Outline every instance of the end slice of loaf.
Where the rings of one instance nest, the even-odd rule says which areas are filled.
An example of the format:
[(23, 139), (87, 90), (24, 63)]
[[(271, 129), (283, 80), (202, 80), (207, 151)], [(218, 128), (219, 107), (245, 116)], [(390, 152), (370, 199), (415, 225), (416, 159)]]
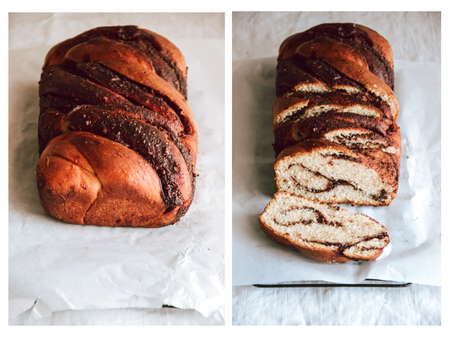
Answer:
[(358, 260), (366, 261), (378, 258), (390, 241), (386, 228), (371, 218), (363, 214), (356, 214), (336, 206), (330, 206), (284, 192), (277, 192), (273, 198), (259, 218), (262, 231), (271, 239), (277, 243), (283, 245), (293, 247), (309, 258), (318, 261), (331, 263)]

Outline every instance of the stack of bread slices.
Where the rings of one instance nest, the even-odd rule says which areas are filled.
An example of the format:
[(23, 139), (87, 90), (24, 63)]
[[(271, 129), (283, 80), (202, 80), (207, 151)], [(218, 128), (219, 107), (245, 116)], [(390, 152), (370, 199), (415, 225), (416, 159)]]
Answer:
[(281, 244), (295, 247), (312, 259), (328, 262), (339, 262), (351, 260), (372, 260), (377, 258), (389, 242), (386, 228), (367, 216), (353, 213), (327, 204), (348, 203), (355, 205), (388, 206), (397, 194), (401, 148), (400, 130), (396, 122), (400, 110), (394, 91), (393, 55), (389, 43), (378, 33), (364, 26), (348, 23), (333, 23), (320, 25), (289, 37), (281, 44), (278, 57), (276, 85), (277, 96), (272, 107), (275, 139), (274, 148), (277, 157), (274, 167), (277, 193), (260, 217), (261, 228), (270, 238)]

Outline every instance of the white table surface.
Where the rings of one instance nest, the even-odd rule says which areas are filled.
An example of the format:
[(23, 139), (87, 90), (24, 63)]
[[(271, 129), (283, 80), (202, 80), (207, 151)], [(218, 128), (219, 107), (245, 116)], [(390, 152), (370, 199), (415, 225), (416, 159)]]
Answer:
[[(233, 286), (232, 319), (233, 325), (441, 325), (441, 287), (428, 285), (413, 284), (405, 288), (351, 288), (347, 287), (289, 288), (259, 288), (252, 286)], [(321, 23), (330, 22), (350, 22), (363, 24), (377, 31), (389, 41), (393, 49), (394, 59), (417, 61), (441, 62), (441, 13), (410, 13), (394, 12), (390, 13), (362, 12), (235, 12), (233, 16), (233, 61), (276, 56), (280, 44), (286, 37)]]

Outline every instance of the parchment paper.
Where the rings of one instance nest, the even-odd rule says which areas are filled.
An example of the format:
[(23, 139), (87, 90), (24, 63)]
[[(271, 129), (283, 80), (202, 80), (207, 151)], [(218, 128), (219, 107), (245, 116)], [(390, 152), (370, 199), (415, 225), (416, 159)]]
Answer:
[(402, 134), (402, 150), (399, 188), (397, 196), (389, 207), (369, 207), (340, 205), (350, 211), (363, 213), (375, 219), (387, 228), (391, 242), (378, 259), (371, 262), (351, 262), (340, 264), (331, 264), (316, 262), (301, 255), (298, 251), (277, 244), (264, 235), (259, 226), (258, 216), (276, 192), (273, 171), (275, 158), (272, 146), (274, 140), (272, 127), (271, 108), (275, 95), (276, 57), (242, 60), (233, 62), (233, 285), (267, 284), (307, 280), (322, 280), (343, 283), (358, 283), (368, 278), (435, 285), (440, 285), (441, 173), (440, 142), (441, 86), (440, 63), (395, 60), (396, 93), (401, 109), (398, 121)]
[[(80, 22), (57, 16), (56, 21), (50, 16), (36, 21), (36, 27), (48, 32), (48, 39), (36, 46), (30, 36), (24, 37), (25, 44), (10, 49), (9, 114), (9, 316), (13, 318), (34, 306), (33, 314), (36, 318), (48, 316), (54, 311), (126, 308), (160, 308), (165, 304), (184, 309), (193, 309), (208, 317), (224, 320), (224, 152), (225, 146), (224, 123), (224, 38), (168, 38), (177, 45), (184, 55), (188, 66), (188, 100), (199, 131), (196, 194), (190, 210), (177, 224), (159, 229), (138, 229), (71, 225), (60, 222), (47, 215), (40, 205), (35, 180), (35, 165), (38, 159), (37, 137), (38, 101), (38, 82), (45, 55), (53, 43), (56, 28), (60, 36), (77, 29)], [(137, 24), (142, 27), (157, 31), (142, 13), (137, 23), (125, 20), (114, 20), (115, 14), (96, 17), (90, 13), (84, 22), (92, 24), (91, 28), (104, 24)]]

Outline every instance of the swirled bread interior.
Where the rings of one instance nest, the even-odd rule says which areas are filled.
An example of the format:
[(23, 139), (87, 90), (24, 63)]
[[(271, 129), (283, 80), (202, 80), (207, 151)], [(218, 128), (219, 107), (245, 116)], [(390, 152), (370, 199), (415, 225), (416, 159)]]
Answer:
[(372, 260), (378, 258), (390, 241), (385, 227), (366, 215), (353, 213), (339, 207), (319, 203), (283, 192), (278, 192), (259, 217), (262, 230), (267, 236), (279, 244), (295, 247), (306, 256), (315, 260), (326, 262), (342, 262), (350, 260)]

